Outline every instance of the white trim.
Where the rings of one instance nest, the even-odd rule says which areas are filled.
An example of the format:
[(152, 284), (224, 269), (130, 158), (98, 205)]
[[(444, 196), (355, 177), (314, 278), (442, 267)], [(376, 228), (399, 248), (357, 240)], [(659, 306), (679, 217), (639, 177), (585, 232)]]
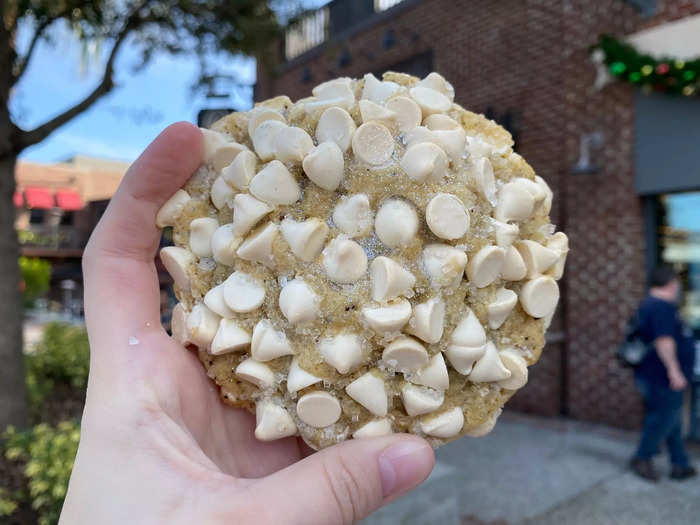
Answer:
[(687, 17), (677, 21), (671, 22), (635, 33), (625, 38), (629, 43), (636, 47), (638, 51), (648, 54), (657, 58), (664, 56), (668, 56), (684, 60), (693, 59), (700, 57), (700, 14)]

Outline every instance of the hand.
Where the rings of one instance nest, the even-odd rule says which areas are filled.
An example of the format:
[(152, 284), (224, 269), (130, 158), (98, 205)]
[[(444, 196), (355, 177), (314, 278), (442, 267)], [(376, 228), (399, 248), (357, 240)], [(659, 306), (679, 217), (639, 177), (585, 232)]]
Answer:
[(668, 372), (668, 376), (671, 389), (677, 391), (681, 391), (686, 389), (688, 385), (687, 380), (682, 372), (678, 369), (673, 369)]
[(434, 462), (432, 448), (421, 438), (402, 434), (363, 440), (351, 440), (314, 454), (296, 437), (265, 443), (253, 437), (255, 418), (249, 412), (225, 406), (196, 356), (170, 339), (160, 325), (158, 285), (154, 259), (161, 233), (155, 228), (155, 212), (198, 167), (203, 154), (202, 133), (192, 125), (181, 123), (167, 128), (131, 167), (88, 243), (83, 260), (86, 320), (91, 348), (91, 366), (80, 444), (61, 519), (62, 524), (185, 523), (283, 523), (324, 524), (349, 523), (362, 518), (416, 486), (429, 474)]

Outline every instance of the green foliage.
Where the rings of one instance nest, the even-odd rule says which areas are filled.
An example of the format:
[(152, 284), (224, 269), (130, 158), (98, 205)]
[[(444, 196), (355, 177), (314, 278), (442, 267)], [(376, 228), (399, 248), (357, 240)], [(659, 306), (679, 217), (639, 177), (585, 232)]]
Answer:
[(14, 497), (4, 488), (0, 487), (0, 517), (8, 516), (14, 513), (18, 506), (18, 503)]
[[(80, 425), (73, 422), (61, 422), (56, 428), (42, 423), (27, 431), (19, 432), (11, 427), (4, 433), (5, 445), (5, 455), (7, 459), (24, 463), (24, 474), (28, 482), (28, 490), (32, 508), (39, 514), (39, 525), (51, 525), (57, 523), (67, 489), (71, 471), (77, 451), (80, 434)], [(18, 503), (9, 499), (5, 500), (0, 492), (0, 517), (4, 509), (10, 515), (16, 508)]]
[(57, 323), (52, 323), (45, 326), (42, 339), (33, 352), (26, 356), (26, 380), (30, 405), (34, 411), (52, 391), (57, 384), (65, 384), (76, 389), (85, 389), (87, 384), (89, 365), (89, 344), (86, 330), (81, 327)]
[(44, 293), (49, 289), (49, 285), (51, 273), (51, 266), (49, 262), (43, 259), (36, 258), (20, 257), (19, 264), (24, 284), (24, 296), (25, 304), (32, 301), (37, 297)]
[(610, 35), (602, 35), (597, 44), (592, 47), (590, 51), (604, 52), (604, 61), (615, 78), (640, 86), (645, 91), (654, 91), (687, 96), (700, 94), (700, 57), (692, 60), (682, 60), (672, 57), (666, 57), (656, 58), (650, 55), (641, 53), (633, 46)]

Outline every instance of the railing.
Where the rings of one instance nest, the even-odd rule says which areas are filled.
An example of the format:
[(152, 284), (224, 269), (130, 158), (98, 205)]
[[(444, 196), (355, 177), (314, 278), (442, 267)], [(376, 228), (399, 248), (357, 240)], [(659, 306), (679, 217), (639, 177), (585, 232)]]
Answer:
[(83, 247), (85, 243), (80, 233), (72, 226), (67, 226), (43, 224), (32, 224), (28, 228), (18, 231), (18, 236), (19, 242), (22, 246), (55, 249), (79, 249)]
[(390, 9), (404, 0), (333, 0), (326, 5), (306, 15), (287, 27), (284, 44), (284, 58), (288, 61), (323, 43), (330, 38), (374, 15), (376, 13)]

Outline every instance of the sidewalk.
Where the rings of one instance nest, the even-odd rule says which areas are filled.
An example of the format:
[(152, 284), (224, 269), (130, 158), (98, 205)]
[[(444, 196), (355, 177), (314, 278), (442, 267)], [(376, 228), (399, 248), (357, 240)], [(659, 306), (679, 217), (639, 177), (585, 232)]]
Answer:
[[(413, 492), (382, 509), (362, 523), (366, 525), (422, 524), (437, 525), (511, 525), (519, 524), (572, 525), (639, 525), (665, 523), (679, 525), (700, 522), (700, 477), (682, 483), (670, 481), (667, 476), (668, 466), (666, 457), (658, 458), (657, 468), (665, 476), (659, 484), (652, 484), (639, 479), (627, 470), (626, 464), (636, 444), (636, 435), (608, 428), (575, 422), (550, 420), (507, 413), (502, 416), (493, 432), (485, 438), (465, 438), (438, 449), (435, 469), (426, 482)], [(696, 466), (700, 466), (700, 455), (695, 448), (691, 450)]]

